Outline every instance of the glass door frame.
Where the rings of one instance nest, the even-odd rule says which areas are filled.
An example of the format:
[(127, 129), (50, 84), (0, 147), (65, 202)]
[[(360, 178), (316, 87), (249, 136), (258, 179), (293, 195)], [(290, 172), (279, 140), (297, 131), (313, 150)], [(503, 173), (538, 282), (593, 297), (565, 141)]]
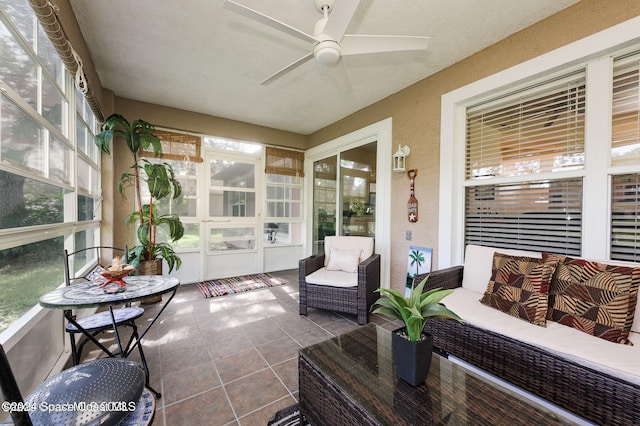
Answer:
[[(244, 275), (261, 272), (263, 258), (262, 223), (263, 201), (263, 158), (262, 149), (259, 155), (245, 154), (211, 148), (205, 148), (203, 152), (204, 159), (201, 184), (200, 227), (201, 244), (202, 274), (205, 280), (240, 275)], [(225, 216), (210, 216), (209, 208), (210, 170), (209, 159), (230, 161), (254, 165), (254, 187), (252, 191), (255, 195), (255, 217)], [(212, 251), (209, 246), (210, 233), (212, 229), (237, 228), (254, 228), (254, 234), (253, 247), (225, 252)], [(227, 257), (223, 263), (228, 264), (230, 269), (219, 274), (212, 275), (212, 265), (217, 262), (215, 257), (222, 258)], [(246, 265), (248, 269), (235, 273), (237, 266), (242, 264)], [(234, 257), (248, 258), (252, 261), (233, 261)]]
[[(313, 248), (313, 190), (314, 186), (313, 177), (313, 166), (315, 162), (336, 155), (339, 159), (342, 152), (377, 141), (376, 167), (376, 210), (375, 239), (375, 252), (381, 255), (381, 287), (390, 288), (390, 265), (391, 185), (392, 153), (392, 119), (388, 118), (310, 149), (305, 152), (305, 222), (306, 226), (304, 250), (305, 256), (311, 255)], [(336, 212), (340, 211), (340, 206), (336, 204)], [(340, 182), (340, 172), (338, 167), (338, 182)], [(342, 198), (337, 196), (336, 202)]]

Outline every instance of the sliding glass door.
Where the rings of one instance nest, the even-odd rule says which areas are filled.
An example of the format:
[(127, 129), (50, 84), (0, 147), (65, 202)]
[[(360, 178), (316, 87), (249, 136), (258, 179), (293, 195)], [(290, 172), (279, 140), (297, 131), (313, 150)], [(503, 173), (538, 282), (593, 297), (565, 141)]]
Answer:
[(377, 142), (372, 142), (314, 162), (313, 171), (313, 253), (320, 253), (324, 248), (324, 237), (332, 235), (350, 235), (375, 237), (376, 185)]

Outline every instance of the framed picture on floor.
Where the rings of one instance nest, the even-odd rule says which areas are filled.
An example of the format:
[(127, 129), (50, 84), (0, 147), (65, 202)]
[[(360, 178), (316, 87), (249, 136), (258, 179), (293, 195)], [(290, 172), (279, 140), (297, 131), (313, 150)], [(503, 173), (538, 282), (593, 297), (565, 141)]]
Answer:
[(413, 246), (409, 246), (409, 251), (407, 265), (407, 273), (405, 293), (405, 297), (407, 297), (412, 287), (414, 276), (430, 272), (431, 272), (432, 262), (432, 250), (433, 249)]

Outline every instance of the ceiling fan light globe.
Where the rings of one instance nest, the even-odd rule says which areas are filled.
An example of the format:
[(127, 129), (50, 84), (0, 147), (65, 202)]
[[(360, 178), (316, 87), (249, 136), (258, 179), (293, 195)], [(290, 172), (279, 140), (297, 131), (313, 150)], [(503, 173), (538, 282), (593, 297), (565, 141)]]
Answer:
[(333, 41), (323, 41), (314, 46), (314, 56), (317, 62), (324, 65), (334, 65), (339, 61), (341, 54), (340, 48), (339, 44)]

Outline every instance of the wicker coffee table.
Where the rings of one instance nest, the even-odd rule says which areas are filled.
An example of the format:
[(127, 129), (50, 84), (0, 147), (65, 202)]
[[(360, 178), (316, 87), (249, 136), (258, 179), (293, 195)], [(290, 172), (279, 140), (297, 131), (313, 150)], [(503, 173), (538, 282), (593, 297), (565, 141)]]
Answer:
[(300, 411), (313, 426), (330, 425), (428, 425), (432, 424), (551, 425), (566, 425), (575, 423), (528, 399), (446, 358), (434, 354), (429, 375), (425, 384), (413, 387), (396, 378), (391, 352), (391, 331), (373, 324), (369, 324), (354, 331), (303, 349), (299, 352), (299, 375)]

